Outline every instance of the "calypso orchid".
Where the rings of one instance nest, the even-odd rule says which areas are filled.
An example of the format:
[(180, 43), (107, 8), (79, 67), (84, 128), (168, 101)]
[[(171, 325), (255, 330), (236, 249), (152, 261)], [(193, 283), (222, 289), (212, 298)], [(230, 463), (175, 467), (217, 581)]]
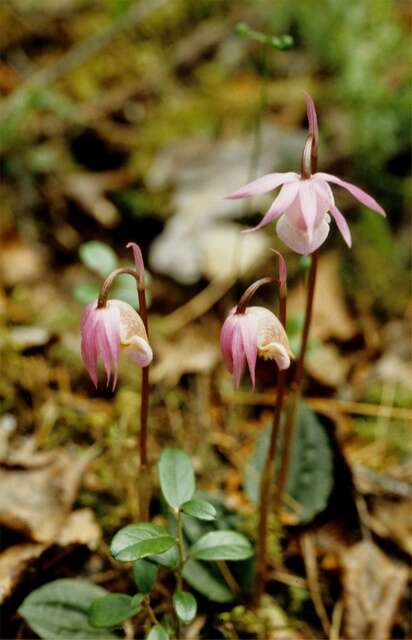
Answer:
[(287, 246), (297, 253), (305, 255), (311, 254), (321, 246), (329, 234), (331, 217), (333, 217), (342, 236), (348, 246), (352, 243), (350, 230), (345, 218), (336, 205), (329, 183), (335, 184), (346, 189), (365, 206), (384, 216), (385, 212), (374, 199), (360, 188), (333, 175), (316, 171), (316, 159), (319, 134), (315, 106), (311, 97), (306, 93), (309, 134), (302, 159), (302, 174), (292, 172), (267, 174), (253, 181), (225, 198), (230, 199), (244, 198), (266, 193), (281, 186), (280, 191), (261, 221), (252, 231), (259, 229), (274, 220), (278, 220), (276, 230), (279, 237)]
[(275, 360), (279, 370), (287, 369), (290, 365), (292, 354), (286, 333), (282, 325), (276, 316), (266, 308), (258, 306), (250, 306), (242, 313), (238, 313), (236, 307), (231, 310), (222, 327), (220, 341), (222, 354), (227, 368), (234, 376), (236, 386), (239, 386), (246, 358), (253, 387), (255, 387), (255, 372), (257, 356), (267, 359)]
[(102, 359), (106, 374), (107, 386), (112, 379), (112, 389), (114, 390), (118, 377), (118, 365), (121, 348), (127, 348), (130, 356), (140, 368), (148, 367), (153, 358), (153, 353), (148, 340), (147, 332), (144, 321), (133, 307), (124, 301), (113, 299), (107, 300), (110, 288), (116, 276), (125, 273), (135, 276), (140, 296), (141, 289), (144, 285), (144, 267), (140, 248), (134, 243), (127, 244), (133, 251), (136, 267), (136, 271), (128, 269), (118, 269), (110, 274), (103, 285), (99, 298), (86, 306), (81, 319), (81, 352), (84, 364), (96, 388), (98, 381), (97, 365), (98, 359)]
[(98, 384), (97, 365), (98, 357), (102, 359), (106, 373), (107, 385), (112, 381), (112, 390), (116, 387), (118, 375), (118, 364), (121, 347), (127, 347), (131, 357), (139, 367), (147, 367), (153, 359), (153, 353), (149, 343), (143, 321), (131, 305), (120, 300), (113, 299), (108, 301), (104, 307), (99, 308), (97, 299), (87, 305), (81, 318), (81, 353), (86, 368), (95, 386)]

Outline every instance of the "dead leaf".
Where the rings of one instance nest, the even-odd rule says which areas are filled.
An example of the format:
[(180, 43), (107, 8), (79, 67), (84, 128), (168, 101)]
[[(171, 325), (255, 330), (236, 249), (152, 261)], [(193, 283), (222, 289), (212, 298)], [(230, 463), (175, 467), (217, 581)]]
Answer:
[(386, 640), (391, 637), (391, 630), (394, 624), (399, 604), (403, 596), (408, 578), (408, 570), (400, 564), (392, 561), (385, 555), (371, 542), (365, 540), (354, 545), (342, 554), (342, 558), (346, 637), (350, 640)]
[(9, 330), (9, 339), (12, 347), (19, 351), (23, 351), (30, 348), (44, 346), (50, 341), (51, 335), (49, 330), (45, 327), (27, 326), (16, 326)]
[[(359, 331), (356, 321), (346, 307), (343, 289), (339, 280), (338, 271), (340, 260), (339, 253), (334, 250), (321, 256), (319, 260), (312, 321), (311, 326), (311, 337), (323, 341), (333, 338), (343, 341), (351, 340)], [(303, 282), (288, 295), (288, 314), (299, 313), (304, 309), (306, 291)]]
[(207, 373), (213, 370), (220, 358), (219, 341), (219, 329), (217, 325), (212, 326), (209, 318), (207, 324), (194, 324), (186, 327), (179, 332), (175, 339), (169, 339), (159, 343), (156, 350), (158, 358), (152, 369), (151, 376), (152, 382), (163, 381), (170, 385), (176, 385), (184, 373)]
[(66, 521), (63, 528), (53, 544), (24, 544), (14, 545), (5, 550), (0, 556), (0, 603), (11, 596), (26, 574), (37, 560), (41, 561), (41, 557), (52, 548), (69, 547), (84, 545), (95, 551), (101, 539), (101, 531), (96, 521), (92, 510), (86, 508), (72, 512)]
[(5, 527), (19, 532), (36, 542), (49, 543), (54, 542), (66, 520), (77, 494), (81, 478), (91, 458), (91, 452), (76, 457), (72, 454), (60, 450), (53, 452), (53, 458), (41, 468), (8, 468), (3, 465), (0, 469), (0, 524)]

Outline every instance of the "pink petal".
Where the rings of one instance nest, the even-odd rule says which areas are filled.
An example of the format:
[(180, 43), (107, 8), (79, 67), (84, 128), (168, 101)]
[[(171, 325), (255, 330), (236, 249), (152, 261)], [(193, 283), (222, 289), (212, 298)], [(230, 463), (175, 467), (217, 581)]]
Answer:
[(345, 218), (338, 208), (334, 204), (330, 208), (330, 212), (333, 217), (342, 236), (344, 240), (350, 249), (352, 245), (351, 233), (349, 227)]
[(257, 342), (258, 326), (257, 319), (246, 311), (246, 313), (240, 319), (240, 326), (244, 351), (247, 361), (253, 388), (255, 388), (255, 371), (257, 355)]
[(307, 115), (309, 126), (309, 135), (313, 135), (315, 143), (317, 144), (319, 137), (318, 124), (316, 110), (314, 102), (311, 96), (306, 92), (304, 92), (305, 94), (307, 109)]
[(260, 223), (258, 225), (251, 229), (244, 230), (243, 233), (249, 233), (257, 230), (279, 217), (292, 203), (296, 196), (301, 183), (300, 179), (290, 184), (284, 185), (275, 199), (270, 208), (264, 216)]
[(363, 204), (367, 207), (371, 209), (384, 216), (386, 216), (384, 209), (378, 204), (376, 200), (364, 191), (358, 187), (335, 176), (330, 174), (320, 172), (313, 175), (314, 178), (319, 178), (340, 186), (346, 189), (357, 199)]
[(226, 318), (226, 319), (222, 327), (220, 337), (220, 344), (221, 350), (226, 366), (230, 373), (233, 373), (232, 339), (233, 334), (236, 324), (236, 320), (233, 316), (233, 312)]
[(226, 196), (225, 199), (238, 199), (263, 194), (275, 189), (286, 183), (292, 182), (298, 178), (298, 175), (294, 172), (288, 172), (286, 173), (275, 173), (267, 174), (253, 181), (236, 191)]
[(285, 288), (287, 283), (287, 267), (286, 262), (283, 256), (279, 251), (272, 249), (270, 250), (277, 255), (279, 260), (279, 283), (281, 288)]
[(302, 215), (304, 219), (308, 233), (309, 240), (311, 239), (317, 215), (317, 207), (318, 205), (316, 193), (314, 186), (311, 180), (301, 180), (299, 187), (299, 198), (301, 207)]
[(245, 355), (241, 331), (239, 324), (237, 323), (234, 329), (232, 336), (232, 347), (233, 369), (233, 373), (235, 380), (236, 387), (239, 387), (243, 371)]
[(119, 354), (120, 334), (120, 316), (119, 311), (115, 306), (110, 306), (110, 301), (106, 307), (97, 311), (99, 314), (99, 320), (95, 330), (98, 353), (102, 358), (105, 370), (108, 386), (113, 371), (113, 379), (112, 388), (114, 389), (117, 379), (117, 371)]
[(97, 367), (97, 347), (94, 329), (96, 322), (96, 316), (91, 314), (90, 309), (86, 309), (83, 314), (81, 324), (82, 325), (81, 332), (81, 353), (84, 364), (96, 388), (98, 384)]
[(139, 277), (139, 285), (144, 287), (144, 263), (142, 253), (140, 248), (138, 244), (133, 242), (129, 242), (126, 246), (127, 248), (131, 248), (133, 252), (136, 269)]

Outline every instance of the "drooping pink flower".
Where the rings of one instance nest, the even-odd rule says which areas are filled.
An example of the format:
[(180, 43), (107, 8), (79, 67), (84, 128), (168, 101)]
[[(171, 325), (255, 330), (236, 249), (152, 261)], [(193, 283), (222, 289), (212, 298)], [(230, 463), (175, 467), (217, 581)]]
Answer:
[(112, 390), (116, 386), (118, 375), (118, 364), (121, 347), (128, 347), (131, 356), (139, 367), (146, 367), (152, 362), (153, 353), (148, 341), (144, 325), (139, 315), (132, 306), (121, 300), (108, 300), (105, 307), (97, 308), (97, 301), (93, 301), (86, 306), (81, 319), (81, 353), (86, 368), (96, 388), (98, 381), (97, 365), (99, 356), (102, 360), (105, 369), (108, 386), (112, 378)]
[[(351, 234), (345, 218), (336, 205), (329, 183), (335, 184), (346, 189), (365, 206), (384, 216), (386, 215), (382, 207), (368, 194), (356, 186), (328, 173), (318, 172), (306, 177), (294, 172), (273, 173), (262, 176), (226, 197), (228, 199), (238, 199), (263, 194), (281, 187), (277, 196), (259, 224), (252, 231), (259, 229), (274, 220), (278, 220), (276, 230), (279, 237), (286, 245), (299, 254), (308, 255), (314, 252), (326, 239), (329, 233), (329, 227), (332, 216), (347, 245), (351, 247)], [(309, 133), (317, 145), (318, 129), (315, 105), (311, 97), (306, 93)]]
[(222, 354), (227, 368), (234, 376), (236, 386), (239, 386), (246, 359), (253, 388), (255, 387), (255, 371), (257, 357), (275, 360), (280, 370), (290, 367), (290, 358), (293, 357), (285, 330), (276, 316), (266, 308), (258, 306), (251, 306), (246, 308), (245, 313), (236, 313), (236, 307), (231, 310), (222, 327), (220, 341)]

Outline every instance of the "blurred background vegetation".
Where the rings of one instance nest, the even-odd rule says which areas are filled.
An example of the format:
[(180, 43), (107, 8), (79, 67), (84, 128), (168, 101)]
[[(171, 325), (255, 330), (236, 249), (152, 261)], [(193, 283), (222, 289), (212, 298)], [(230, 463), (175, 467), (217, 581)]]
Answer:
[[(133, 516), (135, 462), (126, 468), (122, 461), (135, 455), (138, 400), (135, 368), (125, 363), (116, 397), (103, 389), (94, 392), (80, 362), (78, 326), (82, 305), (94, 297), (102, 277), (116, 265), (131, 262), (125, 247), (127, 241), (140, 242), (149, 267), (152, 302), (152, 332), (158, 357), (152, 401), (152, 455), (167, 441), (191, 451), (206, 488), (220, 485), (235, 507), (245, 503), (240, 484), (244, 458), (254, 447), (257, 429), (267, 421), (267, 411), (238, 401), (225, 404), (233, 389), (216, 351), (220, 321), (245, 284), (274, 268), (267, 248), (275, 245), (273, 228), (261, 234), (268, 244), (253, 248), (248, 270), (220, 282), (221, 246), (227, 236), (210, 236), (209, 266), (198, 265), (196, 228), (209, 232), (210, 219), (227, 224), (240, 217), (245, 225), (259, 220), (260, 204), (224, 210), (225, 171), (235, 187), (264, 171), (277, 170), (298, 170), (306, 125), (304, 90), (315, 98), (321, 130), (320, 170), (333, 172), (371, 192), (387, 211), (386, 221), (357, 206), (342, 192), (337, 196), (350, 220), (355, 246), (347, 251), (334, 228), (324, 248), (338, 271), (332, 294), (323, 301), (332, 320), (313, 335), (309, 390), (312, 395), (404, 409), (410, 408), (410, 319), (412, 311), (409, 281), (411, 183), (410, 179), (411, 81), (410, 55), (411, 5), (405, 0), (168, 0), (2, 0), (0, 7), (0, 241), (0, 342), (1, 352), (0, 411), (5, 429), (0, 449), (20, 438), (34, 438), (36, 447), (89, 446), (97, 442), (101, 449), (87, 476), (78, 504), (93, 507), (106, 531), (112, 531)], [(367, 464), (375, 470), (406, 463), (402, 477), (411, 480), (410, 421), (374, 413), (338, 421), (349, 462)], [(212, 299), (190, 328), (188, 319), (170, 315), (206, 288)], [(264, 45), (238, 28), (239, 22), (268, 37), (291, 35), (294, 45), (283, 50)], [(292, 291), (306, 265), (289, 256)], [(302, 318), (292, 302), (291, 333), (297, 341)], [(116, 295), (130, 301), (131, 291), (125, 280)], [(270, 388), (273, 378), (262, 371), (262, 388)], [(176, 236), (180, 242), (176, 255), (168, 253)], [(295, 592), (295, 611), (304, 606)], [(256, 259), (256, 253), (268, 253), (263, 262)], [(187, 357), (198, 351), (204, 359)]]

